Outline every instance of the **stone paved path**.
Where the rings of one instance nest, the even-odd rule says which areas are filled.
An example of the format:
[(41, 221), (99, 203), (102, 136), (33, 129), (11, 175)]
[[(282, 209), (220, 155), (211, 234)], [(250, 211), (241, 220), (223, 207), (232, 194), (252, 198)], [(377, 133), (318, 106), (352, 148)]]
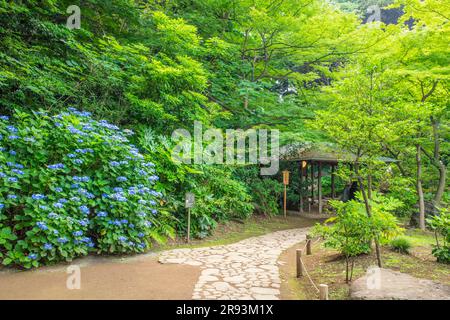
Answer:
[(296, 244), (305, 240), (308, 228), (301, 228), (274, 232), (266, 235), (243, 240), (234, 244), (210, 247), (190, 249), (177, 249), (163, 252), (160, 256), (159, 261), (165, 263), (185, 264), (201, 267), (202, 271), (194, 290), (192, 299), (245, 299), (254, 300), (265, 299), (274, 300), (279, 299), (280, 289), (280, 279), (277, 261), (281, 252)]

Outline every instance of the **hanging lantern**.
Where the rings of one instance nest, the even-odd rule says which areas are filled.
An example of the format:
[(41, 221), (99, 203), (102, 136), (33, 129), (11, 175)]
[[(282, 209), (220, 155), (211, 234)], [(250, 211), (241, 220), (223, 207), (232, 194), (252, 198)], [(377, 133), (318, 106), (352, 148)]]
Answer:
[(283, 184), (285, 185), (289, 185), (289, 171), (286, 170), (282, 172), (283, 174)]

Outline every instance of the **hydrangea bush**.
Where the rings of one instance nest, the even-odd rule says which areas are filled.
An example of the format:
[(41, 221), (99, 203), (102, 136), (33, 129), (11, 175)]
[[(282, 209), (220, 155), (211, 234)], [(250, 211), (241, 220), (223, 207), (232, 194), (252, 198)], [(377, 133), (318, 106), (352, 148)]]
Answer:
[(159, 239), (162, 225), (165, 233), (171, 233), (164, 224), (170, 218), (166, 213), (157, 211), (162, 193), (155, 190), (158, 178), (155, 174), (154, 165), (129, 142), (128, 137), (134, 133), (129, 130), (123, 130), (105, 121), (95, 121), (89, 113), (70, 108), (67, 112), (52, 116), (44, 112), (24, 113), (16, 111), (11, 117), (1, 115), (0, 122), (0, 259), (4, 265), (14, 264), (29, 268), (56, 261), (67, 260), (93, 252), (100, 253), (121, 253), (142, 252), (149, 246), (152, 239)]

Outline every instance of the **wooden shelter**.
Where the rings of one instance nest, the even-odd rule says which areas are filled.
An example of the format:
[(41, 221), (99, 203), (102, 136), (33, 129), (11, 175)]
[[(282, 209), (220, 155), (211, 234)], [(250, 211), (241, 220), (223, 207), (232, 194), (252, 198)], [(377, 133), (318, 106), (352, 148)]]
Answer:
[[(322, 191), (322, 179), (325, 167), (329, 167), (331, 174), (331, 199), (336, 198), (336, 167), (341, 163), (345, 163), (351, 165), (351, 162), (355, 160), (355, 155), (350, 153), (337, 150), (325, 150), (301, 147), (290, 145), (280, 148), (280, 158), (282, 161), (297, 162), (298, 164), (300, 178), (299, 197), (299, 212), (302, 213), (306, 202), (308, 205), (308, 212), (312, 212), (311, 211), (317, 198), (318, 210), (320, 214), (323, 212), (324, 202)], [(309, 176), (312, 183), (310, 184), (309, 196), (305, 197), (304, 182)], [(397, 161), (394, 159), (383, 157), (378, 160), (388, 163)], [(315, 171), (318, 171), (315, 177)]]

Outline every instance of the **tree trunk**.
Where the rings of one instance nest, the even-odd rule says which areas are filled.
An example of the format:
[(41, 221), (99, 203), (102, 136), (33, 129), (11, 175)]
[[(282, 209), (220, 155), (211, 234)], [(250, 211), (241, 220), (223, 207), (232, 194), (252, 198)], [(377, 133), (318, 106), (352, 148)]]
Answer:
[(416, 187), (419, 200), (419, 225), (420, 229), (425, 230), (425, 210), (424, 197), (421, 177), (422, 173), (421, 152), (421, 148), (419, 144), (417, 144), (416, 147), (416, 152), (417, 174), (417, 180), (416, 178), (417, 183)]
[[(364, 201), (366, 210), (368, 217), (371, 217), (371, 209), (369, 201), (364, 187), (364, 183), (363, 179), (359, 174), (359, 167), (358, 158), (355, 162), (354, 168), (359, 184), (360, 190), (363, 196)], [(380, 246), (378, 240), (375, 236), (374, 238), (376, 253), (376, 255), (379, 268), (382, 268), (382, 264)]]
[(434, 200), (434, 204), (439, 207), (445, 190), (446, 178), (446, 167), (440, 158), (440, 147), (439, 128), (440, 122), (431, 116), (431, 121), (433, 130), (434, 148), (433, 156), (434, 158), (434, 165), (438, 168), (439, 172), (439, 181), (438, 188), (435, 195)]
[(438, 188), (436, 194), (434, 198), (434, 202), (436, 206), (440, 206), (445, 189), (446, 185), (446, 167), (442, 161), (439, 161), (439, 175), (440, 175)]
[(346, 262), (346, 283), (349, 283), (349, 259), (347, 255), (346, 256), (345, 258)]

